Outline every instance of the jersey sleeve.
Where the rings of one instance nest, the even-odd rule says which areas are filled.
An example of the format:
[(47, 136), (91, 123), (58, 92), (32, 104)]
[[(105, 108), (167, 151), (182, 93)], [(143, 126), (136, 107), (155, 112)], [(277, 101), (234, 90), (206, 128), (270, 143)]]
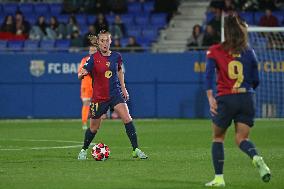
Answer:
[(258, 63), (255, 52), (253, 51), (255, 50), (250, 51), (252, 52), (251, 54), (253, 67), (252, 72), (252, 85), (253, 89), (256, 89), (259, 84), (259, 76), (258, 67)]
[(205, 78), (206, 76), (205, 84), (206, 90), (210, 90), (213, 89), (214, 81), (214, 76), (215, 72), (216, 64), (215, 60), (211, 58), (207, 58), (206, 63), (206, 67)]
[(119, 72), (122, 68), (122, 63), (123, 63), (121, 54), (118, 54), (118, 70)]
[(86, 62), (83, 67), (85, 69), (89, 72), (91, 72), (93, 68), (94, 64), (94, 54), (92, 54), (92, 56), (91, 54), (89, 58), (87, 58)]
[(211, 46), (207, 51), (206, 54), (207, 59), (211, 58), (209, 59), (215, 59), (214, 52), (214, 47)]
[(206, 79), (205, 80), (205, 84), (206, 90), (208, 90), (213, 89), (214, 81), (215, 75), (214, 77), (215, 72), (216, 64), (214, 53), (214, 49), (211, 47), (210, 47), (207, 52), (206, 55), (207, 59), (206, 57), (206, 68), (205, 75)]

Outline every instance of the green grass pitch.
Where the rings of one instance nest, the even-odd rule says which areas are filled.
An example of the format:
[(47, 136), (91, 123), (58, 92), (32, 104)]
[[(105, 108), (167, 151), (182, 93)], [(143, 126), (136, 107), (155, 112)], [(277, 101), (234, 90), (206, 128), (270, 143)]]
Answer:
[[(110, 146), (111, 156), (106, 162), (98, 162), (92, 159), (90, 153), (88, 161), (77, 161), (77, 155), (81, 146), (84, 133), (81, 129), (80, 120), (0, 120), (0, 189), (89, 189), (93, 188), (114, 189), (192, 189), (205, 188), (204, 183), (213, 179), (213, 169), (211, 161), (211, 128), (209, 120), (136, 120), (135, 122), (141, 149), (149, 155), (149, 160), (132, 159), (130, 144), (126, 135), (123, 124), (119, 121), (104, 121), (101, 129), (94, 142), (103, 142)], [(225, 165), (224, 170), (227, 189), (284, 189), (284, 120), (256, 120), (256, 126), (252, 129), (251, 136), (260, 154), (264, 157), (272, 172), (272, 179), (270, 183), (264, 183), (260, 180), (257, 170), (253, 167), (249, 158), (239, 150), (234, 143), (234, 128), (230, 127), (225, 144)]]

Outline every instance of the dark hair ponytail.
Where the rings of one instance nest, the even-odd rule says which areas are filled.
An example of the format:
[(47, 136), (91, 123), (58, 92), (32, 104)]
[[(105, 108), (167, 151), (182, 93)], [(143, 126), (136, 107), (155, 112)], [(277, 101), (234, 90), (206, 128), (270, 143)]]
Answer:
[(229, 15), (225, 17), (224, 22), (224, 28), (225, 40), (222, 44), (223, 48), (226, 50), (231, 52), (232, 53), (239, 53), (247, 48), (248, 44), (247, 26), (238, 16), (234, 15)]

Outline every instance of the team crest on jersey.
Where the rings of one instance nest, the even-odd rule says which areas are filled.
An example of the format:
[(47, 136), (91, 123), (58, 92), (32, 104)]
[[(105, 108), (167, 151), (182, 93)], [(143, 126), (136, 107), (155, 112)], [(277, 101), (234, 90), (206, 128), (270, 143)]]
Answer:
[(30, 71), (31, 75), (36, 76), (34, 77), (39, 77), (43, 75), (45, 71), (45, 67), (44, 60), (31, 60), (30, 65)]
[(106, 62), (106, 66), (109, 67), (110, 67), (110, 62)]
[(109, 70), (105, 72), (105, 77), (109, 79), (111, 76), (112, 78), (112, 71), (109, 71)]

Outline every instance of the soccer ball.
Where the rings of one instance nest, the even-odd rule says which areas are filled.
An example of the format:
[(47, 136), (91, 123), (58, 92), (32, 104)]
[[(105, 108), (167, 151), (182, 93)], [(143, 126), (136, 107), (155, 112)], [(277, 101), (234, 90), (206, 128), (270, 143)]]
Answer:
[(95, 144), (93, 148), (92, 147), (92, 151), (91, 154), (93, 158), (97, 161), (104, 161), (108, 159), (110, 155), (110, 150), (108, 146), (106, 144), (102, 143), (97, 143), (99, 144)]

